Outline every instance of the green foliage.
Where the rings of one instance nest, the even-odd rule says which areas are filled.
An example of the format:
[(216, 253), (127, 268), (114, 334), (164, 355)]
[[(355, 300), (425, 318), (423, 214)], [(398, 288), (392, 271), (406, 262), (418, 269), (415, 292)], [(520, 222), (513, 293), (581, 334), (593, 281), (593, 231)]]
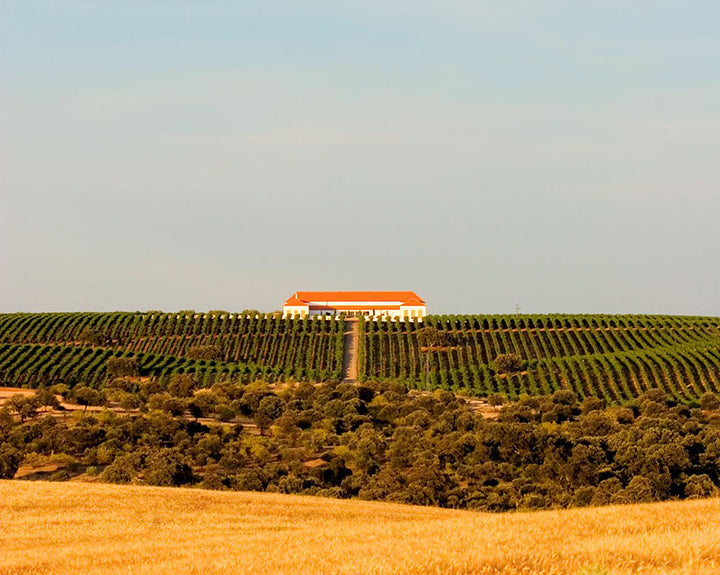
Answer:
[(204, 360), (219, 361), (224, 360), (224, 354), (219, 345), (199, 345), (197, 346), (193, 346), (188, 349), (187, 356), (192, 359)]
[(521, 371), (524, 363), (522, 358), (520, 355), (512, 353), (507, 353), (496, 356), (493, 362), (493, 366), (498, 373), (513, 373)]
[(107, 361), (106, 370), (109, 378), (124, 377), (136, 377), (140, 375), (140, 364), (137, 357), (110, 357)]
[(720, 410), (720, 399), (717, 394), (710, 391), (706, 391), (700, 398), (700, 405), (702, 409), (710, 411), (715, 411)]
[(343, 352), (343, 320), (335, 318), (314, 321), (282, 318), (257, 312), (236, 314), (214, 310), (208, 314), (185, 310), (180, 313), (169, 314), (158, 311), (139, 313), (0, 314), (0, 378), (13, 385), (38, 387), (62, 384), (72, 387), (81, 381), (93, 387), (102, 386), (107, 378), (148, 376), (161, 378), (180, 373), (196, 374), (201, 385), (209, 386), (219, 379), (249, 382), (258, 379), (280, 381), (318, 378), (339, 381), (341, 377)]
[[(504, 404), (497, 419), (486, 419), (461, 398), (441, 389), (431, 394), (410, 392), (395, 382), (369, 382), (359, 386), (332, 383), (288, 385), (276, 394), (267, 383), (243, 384), (224, 382), (181, 399), (154, 385), (136, 392), (119, 390), (140, 400), (139, 411), (125, 415), (108, 411), (90, 414), (79, 412), (69, 420), (38, 416), (21, 423), (19, 415), (8, 407), (0, 411), (0, 464), (6, 477), (13, 474), (25, 454), (33, 462), (49, 456), (64, 462), (55, 478), (65, 479), (89, 466), (103, 481), (160, 485), (200, 484), (211, 489), (247, 489), (361, 498), (493, 511), (642, 502), (715, 495), (720, 481), (720, 440), (716, 422), (697, 409), (688, 409), (653, 391), (644, 395), (632, 407), (602, 407), (596, 402), (583, 402), (582, 407), (573, 391), (559, 390), (549, 396), (524, 396), (518, 401)], [(662, 408), (648, 417), (641, 410)]]
[(180, 452), (176, 449), (164, 449), (154, 452), (148, 457), (144, 472), (144, 480), (146, 484), (158, 486), (178, 486), (193, 482), (194, 476), (191, 469)]
[(11, 444), (6, 442), (0, 442), (0, 479), (12, 479), (16, 473), (23, 459), (23, 455), (21, 451)]
[[(421, 322), (365, 322), (361, 324), (359, 379), (363, 381), (372, 379), (408, 382), (411, 387), (424, 389), (428, 382), (432, 387), (459, 390), (466, 394), (487, 397), (499, 392), (514, 400), (520, 395), (547, 395), (558, 389), (571, 389), (581, 400), (591, 395), (611, 404), (622, 406), (653, 387), (689, 406), (695, 405), (703, 394), (717, 390), (717, 362), (720, 355), (720, 318), (629, 315), (529, 315), (495, 316), (465, 315), (461, 316), (428, 316)], [(452, 340), (451, 346), (436, 342), (444, 338)]]

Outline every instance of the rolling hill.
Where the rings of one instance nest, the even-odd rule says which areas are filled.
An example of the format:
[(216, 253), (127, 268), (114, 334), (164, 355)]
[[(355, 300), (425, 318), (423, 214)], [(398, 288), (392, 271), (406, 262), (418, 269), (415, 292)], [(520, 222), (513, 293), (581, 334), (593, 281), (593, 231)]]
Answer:
[(641, 573), (710, 575), (720, 571), (720, 503), (718, 499), (499, 515), (388, 504), (283, 495), (75, 483), (16, 482), (0, 481), (0, 508), (3, 528), (0, 532), (0, 574), (106, 574), (115, 573), (154, 574), (295, 573), (442, 574), (617, 575)]
[[(428, 316), (424, 322), (360, 321), (359, 356), (359, 380), (393, 380), (418, 389), (443, 389), (479, 396), (502, 394), (512, 399), (524, 393), (532, 395), (549, 394), (559, 389), (571, 389), (581, 398), (595, 395), (617, 405), (656, 387), (679, 402), (694, 404), (706, 391), (720, 392), (720, 318), (629, 315), (528, 315), (494, 316), (471, 315), (463, 316)], [(196, 313), (190, 311), (173, 313), (152, 312), (0, 314), (0, 383), (10, 386), (37, 387), (61, 383), (71, 386), (80, 383), (100, 387), (107, 378), (106, 366), (110, 357), (133, 357), (138, 361), (139, 375), (162, 379), (176, 373), (191, 373), (208, 387), (216, 381), (338, 381), (342, 378), (344, 320), (284, 319), (273, 316), (232, 314), (225, 312)], [(517, 354), (525, 362), (521, 371), (499, 374), (493, 360), (506, 353)], [(447, 337), (452, 344), (434, 348), (423, 347), (417, 335), (425, 328), (432, 327)]]

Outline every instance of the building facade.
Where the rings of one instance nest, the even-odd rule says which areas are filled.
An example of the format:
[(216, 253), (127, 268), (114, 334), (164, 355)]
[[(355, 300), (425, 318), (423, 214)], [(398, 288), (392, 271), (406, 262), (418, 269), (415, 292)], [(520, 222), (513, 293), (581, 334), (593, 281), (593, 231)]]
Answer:
[(381, 318), (386, 317), (403, 319), (423, 319), (427, 313), (426, 302), (413, 291), (339, 291), (319, 292), (297, 291), (283, 305), (283, 317), (288, 318), (321, 315), (335, 315), (344, 314), (349, 317)]

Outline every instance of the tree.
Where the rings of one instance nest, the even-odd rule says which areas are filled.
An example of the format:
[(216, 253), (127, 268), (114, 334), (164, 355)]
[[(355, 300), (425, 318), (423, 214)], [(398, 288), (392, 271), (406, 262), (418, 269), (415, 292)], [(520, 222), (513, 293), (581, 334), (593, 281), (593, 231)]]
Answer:
[(38, 404), (35, 396), (31, 397), (27, 397), (21, 394), (14, 394), (6, 401), (6, 405), (18, 415), (22, 424), (27, 419), (33, 419), (37, 413)]
[(106, 367), (107, 373), (109, 378), (124, 377), (136, 377), (140, 375), (140, 367), (139, 360), (135, 357), (111, 357), (107, 360)]
[(118, 457), (106, 468), (102, 474), (102, 479), (111, 483), (126, 484), (131, 482), (135, 477), (137, 473), (137, 457), (131, 454), (127, 454)]
[(214, 394), (208, 391), (199, 391), (188, 403), (188, 408), (191, 414), (196, 420), (201, 417), (207, 417), (213, 410), (216, 404), (216, 398)]
[(262, 398), (259, 403), (255, 415), (255, 421), (262, 434), (272, 423), (282, 415), (284, 406), (282, 401), (277, 395), (269, 395)]
[(700, 498), (709, 497), (713, 495), (717, 492), (717, 488), (708, 475), (704, 474), (698, 475), (691, 475), (688, 479), (685, 486), (685, 495), (689, 498)]
[(700, 405), (703, 410), (710, 411), (715, 411), (720, 410), (720, 399), (715, 393), (708, 391), (701, 396), (700, 401)]
[(224, 354), (221, 348), (216, 345), (199, 345), (197, 346), (193, 346), (188, 349), (187, 356), (192, 359), (202, 360), (219, 361), (224, 360)]
[(176, 397), (185, 398), (192, 396), (192, 393), (196, 386), (196, 382), (190, 374), (174, 374), (171, 379), (167, 389), (168, 393)]
[(78, 341), (93, 346), (100, 346), (105, 345), (109, 343), (109, 338), (96, 329), (91, 327), (83, 328), (78, 337)]
[(0, 444), (0, 479), (12, 479), (15, 475), (23, 459), (23, 455), (21, 451), (9, 443), (5, 442)]
[(177, 449), (163, 449), (154, 453), (148, 457), (144, 474), (145, 483), (157, 486), (177, 486), (189, 483), (195, 480), (192, 470), (181, 454)]
[(507, 353), (505, 354), (500, 354), (494, 359), (493, 366), (498, 373), (515, 373), (521, 371), (524, 365), (524, 361), (520, 355), (512, 353)]
[(445, 347), (452, 344), (451, 338), (448, 333), (441, 331), (434, 327), (425, 327), (417, 331), (417, 336), (418, 344), (423, 348), (432, 348)]
[(39, 407), (45, 407), (56, 408), (60, 405), (58, 400), (54, 392), (51, 388), (42, 388), (37, 391), (35, 397), (37, 403)]
[(71, 391), (71, 399), (79, 405), (83, 405), (86, 411), (87, 406), (99, 406), (105, 404), (105, 398), (104, 393), (86, 386), (78, 386)]

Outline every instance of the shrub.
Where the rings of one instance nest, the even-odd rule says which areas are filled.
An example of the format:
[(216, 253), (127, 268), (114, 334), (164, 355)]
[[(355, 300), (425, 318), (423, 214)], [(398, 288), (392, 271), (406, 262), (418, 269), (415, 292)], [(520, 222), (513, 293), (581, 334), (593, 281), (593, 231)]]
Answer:
[(113, 483), (124, 484), (132, 482), (137, 473), (136, 466), (137, 462), (135, 457), (128, 454), (116, 458), (104, 471), (101, 476), (104, 481)]
[(685, 487), (685, 495), (689, 498), (700, 498), (709, 497), (715, 494), (717, 490), (717, 488), (708, 475), (704, 474), (698, 475), (691, 475), (687, 481)]
[(577, 490), (574, 495), (574, 505), (582, 507), (591, 505), (593, 498), (595, 494), (595, 488), (590, 486), (585, 486), (587, 487), (582, 487)]
[(97, 329), (88, 327), (83, 328), (78, 337), (78, 341), (93, 346), (100, 346), (105, 345), (109, 343), (109, 339)]
[(493, 362), (494, 369), (499, 373), (515, 373), (523, 370), (524, 362), (522, 357), (517, 354), (511, 353), (504, 354), (501, 354), (496, 357)]
[(144, 480), (148, 485), (163, 486), (177, 486), (190, 483), (195, 479), (192, 470), (177, 449), (163, 449), (154, 453), (148, 457), (144, 474)]
[(168, 393), (176, 397), (185, 398), (192, 396), (192, 393), (195, 388), (197, 383), (191, 375), (187, 374), (174, 374), (171, 379), (167, 389)]
[(193, 346), (188, 349), (187, 356), (192, 359), (202, 360), (219, 361), (224, 360), (224, 354), (221, 348), (216, 345), (199, 345), (197, 346)]
[(23, 455), (22, 452), (9, 443), (0, 443), (0, 479), (12, 479), (15, 475), (23, 459)]
[(488, 396), (487, 400), (490, 406), (501, 406), (508, 400), (504, 394), (496, 393)]
[(720, 399), (715, 393), (708, 391), (701, 396), (700, 401), (700, 405), (701, 409), (709, 411), (713, 411), (720, 410)]
[(106, 367), (108, 376), (109, 378), (122, 377), (137, 377), (140, 373), (140, 367), (139, 360), (135, 357), (110, 357), (107, 361)]

